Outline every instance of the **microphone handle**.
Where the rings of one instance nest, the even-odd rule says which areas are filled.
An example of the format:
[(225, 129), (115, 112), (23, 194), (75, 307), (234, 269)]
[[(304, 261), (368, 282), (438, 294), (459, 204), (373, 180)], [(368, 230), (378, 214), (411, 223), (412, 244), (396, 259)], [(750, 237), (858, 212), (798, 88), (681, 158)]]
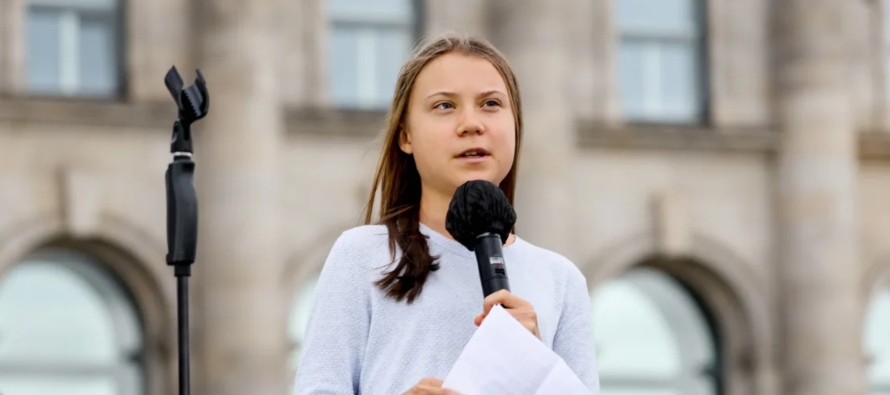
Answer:
[(502, 243), (499, 235), (487, 232), (477, 236), (475, 244), (475, 251), (484, 298), (495, 292), (504, 289), (509, 291), (509, 284), (502, 249)]

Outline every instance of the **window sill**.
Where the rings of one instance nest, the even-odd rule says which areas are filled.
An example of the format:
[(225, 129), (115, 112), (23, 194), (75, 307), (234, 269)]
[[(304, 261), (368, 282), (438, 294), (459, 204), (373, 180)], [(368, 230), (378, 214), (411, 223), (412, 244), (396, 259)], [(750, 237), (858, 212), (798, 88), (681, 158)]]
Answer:
[(884, 131), (869, 131), (867, 132), (860, 133), (858, 142), (859, 156), (861, 159), (870, 160), (890, 160), (890, 132)]
[(370, 139), (378, 135), (385, 126), (386, 116), (386, 110), (358, 110), (330, 108), (291, 108), (286, 110), (286, 128), (288, 135), (331, 136)]
[[(619, 148), (700, 151), (741, 152), (772, 154), (777, 153), (779, 146), (779, 135), (771, 127), (755, 128), (712, 128), (700, 126), (637, 124), (629, 124), (622, 127), (609, 126), (588, 121), (582, 121), (579, 125), (578, 144), (583, 148)], [(858, 134), (858, 156), (860, 160), (890, 161), (890, 131), (863, 131)]]
[(769, 127), (733, 128), (717, 128), (695, 125), (627, 124), (620, 126), (612, 126), (590, 121), (580, 121), (578, 125), (578, 145), (583, 148), (624, 148), (735, 152), (772, 153), (777, 149), (778, 141), (776, 133)]
[(0, 122), (47, 123), (87, 126), (130, 128), (148, 128), (171, 127), (176, 118), (175, 105), (171, 102), (141, 102), (137, 103), (113, 100), (58, 98), (15, 96), (0, 97)]

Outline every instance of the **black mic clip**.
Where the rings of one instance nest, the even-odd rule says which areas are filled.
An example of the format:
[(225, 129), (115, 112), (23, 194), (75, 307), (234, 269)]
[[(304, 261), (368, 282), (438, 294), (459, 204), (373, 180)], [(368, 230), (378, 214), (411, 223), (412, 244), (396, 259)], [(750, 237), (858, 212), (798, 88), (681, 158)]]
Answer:
[(175, 267), (175, 276), (187, 278), (190, 274), (190, 265), (195, 261), (197, 244), (197, 198), (194, 183), (195, 163), (192, 159), (193, 148), (192, 144), (191, 127), (192, 123), (205, 117), (209, 109), (209, 96), (204, 79), (200, 70), (196, 70), (197, 76), (195, 84), (183, 89), (183, 80), (174, 65), (165, 76), (165, 85), (176, 103), (178, 111), (178, 119), (174, 122), (170, 150), (174, 159), (169, 165), (165, 175), (167, 194), (167, 222), (168, 252), (166, 258), (167, 264)]
[(204, 78), (199, 69), (196, 69), (196, 83), (183, 90), (183, 81), (177, 69), (174, 65), (165, 76), (165, 85), (176, 103), (178, 110), (178, 118), (174, 124), (173, 135), (171, 139), (171, 154), (192, 154), (191, 124), (207, 115), (209, 108), (209, 96)]

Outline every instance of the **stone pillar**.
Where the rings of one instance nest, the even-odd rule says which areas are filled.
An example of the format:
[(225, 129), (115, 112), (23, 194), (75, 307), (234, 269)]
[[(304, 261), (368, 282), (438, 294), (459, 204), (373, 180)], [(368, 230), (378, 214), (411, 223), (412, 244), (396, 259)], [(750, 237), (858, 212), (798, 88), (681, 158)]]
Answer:
[(861, 299), (858, 287), (862, 272), (858, 249), (856, 193), (857, 187), (857, 148), (850, 88), (851, 53), (848, 36), (858, 27), (850, 23), (850, 8), (854, 2), (831, 0), (786, 0), (773, 3), (776, 119), (781, 142), (778, 160), (778, 273), (780, 305), (779, 324), (784, 387), (780, 393), (790, 395), (864, 395), (863, 356), (861, 350)]
[(19, 94), (27, 90), (27, 63), (26, 54), (27, 38), (25, 33), (27, 13), (27, 6), (23, 0), (0, 0), (0, 92), (7, 94)]
[(569, 0), (569, 10), (564, 25), (569, 37), (569, 56), (571, 60), (572, 69), (570, 73), (572, 94), (572, 107), (579, 118), (604, 125), (614, 126), (620, 123), (620, 98), (618, 94), (618, 83), (619, 77), (616, 65), (618, 35), (615, 28), (614, 0), (591, 1), (587, 0)]
[(193, 363), (198, 395), (287, 394), (290, 377), (287, 370), (286, 303), (279, 290), (282, 255), (279, 250), (278, 159), (282, 138), (283, 118), (278, 87), (277, 58), (280, 1), (276, 0), (200, 0), (195, 6), (195, 18), (199, 34), (197, 42), (197, 65), (206, 77), (211, 97), (210, 115), (199, 123), (196, 139), (197, 185), (200, 202), (199, 247), (194, 279), (200, 286), (194, 338), (197, 358)]
[(280, 33), (283, 37), (281, 44), (282, 51), (276, 58), (280, 63), (280, 94), (284, 105), (293, 108), (318, 107), (324, 105), (327, 87), (326, 66), (326, 44), (329, 31), (325, 0), (290, 0), (283, 3), (281, 10), (282, 19)]
[(518, 75), (524, 116), (523, 139), (518, 170), (518, 185), (516, 201), (518, 234), (536, 244), (567, 255), (574, 245), (572, 215), (574, 207), (571, 177), (575, 156), (575, 118), (573, 112), (570, 69), (572, 59), (569, 53), (568, 33), (564, 25), (569, 11), (568, 0), (541, 1), (535, 0), (492, 0), (488, 13), (491, 24), (490, 39), (504, 54)]

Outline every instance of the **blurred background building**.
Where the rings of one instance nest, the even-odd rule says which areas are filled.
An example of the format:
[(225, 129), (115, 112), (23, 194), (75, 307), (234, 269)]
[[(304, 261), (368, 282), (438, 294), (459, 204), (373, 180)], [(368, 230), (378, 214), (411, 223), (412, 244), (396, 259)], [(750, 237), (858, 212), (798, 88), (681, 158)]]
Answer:
[(196, 156), (201, 216), (200, 251), (192, 279), (193, 385), (194, 394), (288, 394), (315, 278), (332, 243), (342, 231), (358, 224), (378, 153), (377, 137), (399, 68), (420, 36), (456, 31), (486, 37), (506, 54), (519, 74), (527, 123), (518, 202), (520, 236), (572, 258), (587, 276), (593, 302), (596, 349), (604, 395), (885, 395), (890, 393), (890, 19), (885, 0), (449, 0), (0, 0), (0, 395), (156, 395), (176, 393), (176, 280), (166, 262), (164, 175), (175, 111), (162, 79), (174, 63), (190, 84), (197, 66), (206, 75), (211, 95), (210, 115), (197, 126)]

